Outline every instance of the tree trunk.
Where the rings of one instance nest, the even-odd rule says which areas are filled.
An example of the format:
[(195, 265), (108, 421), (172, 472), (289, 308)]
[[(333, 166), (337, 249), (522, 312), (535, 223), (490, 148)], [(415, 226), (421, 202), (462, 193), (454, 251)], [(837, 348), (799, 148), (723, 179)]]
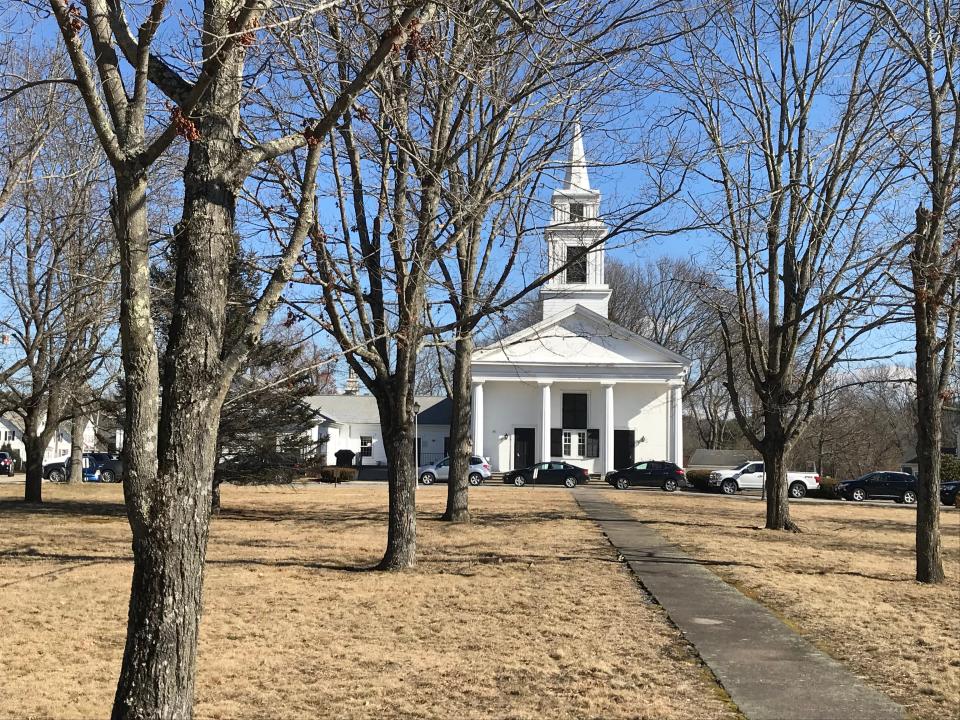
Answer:
[(920, 299), (915, 301), (916, 339), (917, 444), (916, 448), (918, 463), (916, 537), (916, 581), (926, 583), (942, 583), (945, 579), (942, 556), (939, 509), (942, 426), (942, 400), (938, 397), (937, 354), (935, 347), (937, 331), (936, 312)]
[(219, 515), (221, 510), (221, 491), (220, 487), (221, 483), (219, 480), (214, 479), (212, 486), (211, 511), (212, 515)]
[(203, 569), (207, 539), (206, 531), (209, 517), (209, 499), (204, 492), (202, 499), (188, 492), (179, 498), (175, 488), (186, 479), (176, 475), (167, 475), (158, 479), (158, 484), (164, 488), (166, 501), (156, 508), (157, 518), (147, 527), (140, 528), (134, 533), (133, 549), (135, 558), (128, 616), (128, 627), (123, 662), (112, 713), (113, 720), (151, 718), (191, 718), (192, 713), (197, 642), (202, 601)]
[(26, 457), (25, 468), (25, 502), (32, 503), (42, 503), (42, 482), (44, 449), (42, 440), (35, 432), (28, 429), (24, 433), (22, 438), (25, 448)]
[(787, 448), (785, 440), (774, 432), (768, 427), (764, 442), (766, 447), (762, 453), (764, 461), (766, 506), (766, 529), (799, 532), (799, 528), (791, 519), (790, 514), (787, 475)]
[[(142, 367), (151, 342), (156, 359), (152, 320), (138, 314), (150, 305), (146, 234), (129, 244), (138, 255), (121, 264), (127, 283), (128, 311), (139, 315), (127, 318), (124, 349), (128, 386), (128, 423), (144, 421), (139, 429), (131, 427), (125, 441), (137, 481), (124, 484), (134, 540), (134, 570), (123, 664), (113, 707), (113, 720), (192, 717), (198, 634), (209, 523), (222, 376), (222, 346), (230, 259), (235, 256), (234, 220), (237, 189), (224, 180), (239, 158), (238, 126), (243, 52), (237, 51), (229, 58), (193, 112), (200, 139), (191, 142), (183, 177), (184, 197), (182, 219), (175, 228), (176, 268), (173, 313), (163, 367), (162, 398), (158, 421), (156, 408), (148, 405), (154, 368)], [(234, 2), (208, 2), (203, 27), (208, 37), (223, 37), (231, 31)], [(217, 51), (218, 43), (204, 43), (204, 59)], [(146, 217), (137, 215), (137, 234), (143, 233)], [(138, 383), (130, 383), (131, 369)]]
[(79, 412), (79, 408), (74, 408), (74, 413), (71, 425), (71, 453), (69, 462), (68, 483), (80, 483), (83, 479), (83, 433), (87, 422), (87, 418)]
[(470, 458), (472, 452), (471, 433), (472, 400), (471, 395), (471, 370), (473, 346), (472, 335), (468, 332), (460, 334), (455, 344), (454, 364), (451, 381), (452, 399), (452, 410), (450, 428), (450, 464), (447, 491), (447, 504), (442, 520), (454, 522), (470, 522), (470, 516), (468, 500), (469, 486)]
[(409, 398), (404, 398), (408, 393), (404, 392), (382, 403), (380, 412), (383, 437), (387, 457), (389, 496), (387, 549), (377, 568), (383, 570), (396, 570), (414, 567), (416, 555), (416, 499), (417, 476), (413, 460), (414, 449), (412, 411), (412, 391)]

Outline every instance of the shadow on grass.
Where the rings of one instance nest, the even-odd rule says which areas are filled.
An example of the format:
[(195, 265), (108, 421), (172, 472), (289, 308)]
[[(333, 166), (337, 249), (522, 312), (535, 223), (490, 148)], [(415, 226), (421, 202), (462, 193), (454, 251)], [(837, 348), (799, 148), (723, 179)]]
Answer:
[[(121, 564), (132, 563), (132, 556), (102, 555), (71, 553), (43, 552), (33, 547), (22, 548), (0, 551), (0, 558), (11, 559), (52, 561), (62, 563), (77, 563), (71, 567), (54, 570), (34, 577), (40, 577), (76, 569), (85, 565), (108, 564)], [(323, 561), (313, 561), (290, 559), (238, 558), (220, 559), (207, 558), (205, 566), (237, 566), (252, 565), (268, 567), (298, 567), (306, 569), (318, 569), (351, 572), (362, 572), (376, 570), (376, 564), (364, 565), (354, 565)], [(27, 580), (23, 579), (9, 582), (2, 587)]]
[(878, 575), (856, 571), (829, 568), (821, 569), (810, 569), (774, 567), (744, 561), (700, 559), (681, 555), (674, 556), (653, 551), (627, 548), (621, 548), (621, 552), (627, 560), (649, 564), (702, 566), (707, 567), (727, 567), (748, 568), (765, 571), (776, 571), (791, 575), (822, 576), (848, 576), (885, 582), (898, 583), (906, 582), (913, 583), (913, 577), (908, 575), (900, 577), (887, 575)]
[(2, 499), (0, 503), (0, 516), (5, 515), (13, 516), (20, 515), (52, 515), (57, 516), (126, 517), (125, 506), (122, 502), (78, 500), (80, 501), (66, 500), (45, 501), (41, 503), (27, 503), (20, 499)]

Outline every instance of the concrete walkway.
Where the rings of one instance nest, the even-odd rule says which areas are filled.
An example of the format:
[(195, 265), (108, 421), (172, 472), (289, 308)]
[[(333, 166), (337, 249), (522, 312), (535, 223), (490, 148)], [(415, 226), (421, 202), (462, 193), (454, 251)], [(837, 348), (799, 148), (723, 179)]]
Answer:
[(635, 520), (606, 493), (584, 488), (573, 493), (588, 517), (596, 522), (623, 556), (646, 589), (652, 594), (686, 638), (690, 641), (743, 714), (750, 720), (891, 720), (904, 718), (903, 709), (792, 631), (763, 606), (740, 593), (646, 525)]

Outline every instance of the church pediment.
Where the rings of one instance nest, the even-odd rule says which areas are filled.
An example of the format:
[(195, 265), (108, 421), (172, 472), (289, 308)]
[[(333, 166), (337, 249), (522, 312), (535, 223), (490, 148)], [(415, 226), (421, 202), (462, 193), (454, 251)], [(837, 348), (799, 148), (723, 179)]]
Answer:
[(478, 350), (473, 361), (476, 367), (490, 365), (529, 366), (557, 365), (562, 366), (653, 366), (665, 369), (672, 366), (676, 372), (682, 372), (691, 364), (688, 360), (648, 339), (631, 332), (593, 311), (578, 305), (554, 315), (537, 324)]

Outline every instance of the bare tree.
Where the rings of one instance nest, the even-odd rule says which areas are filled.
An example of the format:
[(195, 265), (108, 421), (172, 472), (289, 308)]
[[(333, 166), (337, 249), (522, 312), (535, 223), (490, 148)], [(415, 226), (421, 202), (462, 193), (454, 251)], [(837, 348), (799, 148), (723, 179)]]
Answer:
[(915, 331), (917, 410), (918, 501), (916, 535), (916, 577), (919, 582), (938, 583), (945, 581), (939, 519), (939, 495), (943, 412), (956, 352), (957, 321), (960, 310), (960, 234), (955, 207), (960, 166), (960, 89), (957, 76), (957, 45), (960, 40), (960, 9), (952, 0), (920, 0), (892, 3), (881, 0), (860, 3), (875, 12), (886, 38), (897, 53), (897, 67), (903, 74), (901, 97), (886, 123), (903, 165), (920, 186), (919, 202), (912, 231), (908, 234), (910, 285), (906, 285)]
[[(705, 156), (702, 172), (704, 187), (690, 203), (701, 219), (722, 240), (733, 263), (734, 310), (718, 312), (725, 351), (727, 386), (740, 427), (766, 463), (767, 529), (797, 530), (788, 508), (786, 463), (791, 447), (815, 409), (820, 383), (837, 362), (855, 355), (861, 338), (891, 318), (892, 308), (881, 302), (890, 284), (885, 271), (898, 255), (899, 245), (887, 239), (878, 212), (900, 175), (885, 162), (886, 134), (883, 121), (897, 77), (876, 38), (881, 24), (854, 5), (824, 0), (791, 0), (775, 3), (756, 1), (724, 6), (707, 29), (686, 34), (664, 62), (678, 105), (678, 116), (695, 127)], [(746, 371), (764, 421), (759, 432), (750, 425), (750, 405), (736, 384), (741, 367)], [(845, 78), (841, 86), (833, 81), (840, 73)]]
[(0, 329), (13, 339), (22, 369), (7, 376), (3, 391), (4, 408), (21, 416), (26, 457), (25, 501), (42, 501), (42, 463), (45, 450), (63, 422), (86, 412), (83, 401), (78, 402), (78, 388), (110, 382), (116, 335), (113, 307), (117, 296), (114, 249), (106, 215), (107, 190), (102, 159), (72, 91), (57, 85), (31, 87), (8, 101), (7, 111), (24, 119), (31, 113), (50, 116), (40, 123), (49, 122), (29, 166), (25, 166), (8, 200), (3, 249), (5, 279), (0, 290), (6, 301)]
[[(0, 134), (6, 139), (0, 148), (0, 215), (14, 195), (18, 185), (30, 172), (48, 137), (62, 119), (73, 98), (63, 92), (66, 61), (63, 55), (44, 47), (34, 48), (24, 47), (8, 39), (0, 45)], [(23, 83), (28, 76), (32, 82)]]
[(695, 260), (663, 257), (648, 263), (629, 263), (618, 261), (607, 261), (607, 280), (612, 290), (609, 313), (612, 320), (632, 331), (647, 337), (692, 361), (685, 383), (683, 394), (685, 403), (692, 415), (703, 446), (712, 449), (723, 447), (732, 411), (729, 395), (722, 384), (721, 378), (725, 376), (723, 340), (716, 319), (716, 309), (724, 301), (716, 273), (703, 269)]
[[(307, 117), (295, 131), (283, 132), (290, 118), (269, 119), (258, 113), (263, 87), (245, 82), (246, 57), (270, 42), (264, 26), (311, 35), (319, 48), (329, 48), (325, 27), (318, 26), (316, 12), (334, 3), (309, 8), (280, 6), (274, 12), (261, 0), (205, 0), (179, 12), (181, 27), (168, 33), (160, 30), (172, 12), (164, 0), (153, 0), (148, 9), (120, 0), (87, 0), (80, 6), (48, 0), (71, 62), (72, 76), (115, 178), (112, 214), (120, 255), (122, 360), (125, 373), (125, 498), (133, 537), (134, 565), (124, 657), (112, 717), (191, 717), (218, 414), (233, 377), (259, 338), (287, 281), (315, 217), (316, 176), (322, 140), (407, 35), (426, 1), (416, 0), (398, 11), (389, 3), (331, 9), (335, 24), (376, 24), (381, 32), (363, 53), (358, 69), (342, 84), (322, 85), (328, 101), (320, 117)], [(257, 166), (297, 151), (305, 158), (283, 247), (265, 265), (266, 280), (237, 342), (224, 345), (228, 269), (238, 243), (236, 207), (246, 182)], [(162, 361), (156, 344), (150, 280), (149, 179), (158, 161), (178, 137), (190, 143), (182, 178), (183, 216), (174, 229), (176, 283), (171, 327)], [(272, 65), (267, 61), (252, 66), (263, 77)], [(128, 24), (127, 9), (140, 25), (133, 31)]]

